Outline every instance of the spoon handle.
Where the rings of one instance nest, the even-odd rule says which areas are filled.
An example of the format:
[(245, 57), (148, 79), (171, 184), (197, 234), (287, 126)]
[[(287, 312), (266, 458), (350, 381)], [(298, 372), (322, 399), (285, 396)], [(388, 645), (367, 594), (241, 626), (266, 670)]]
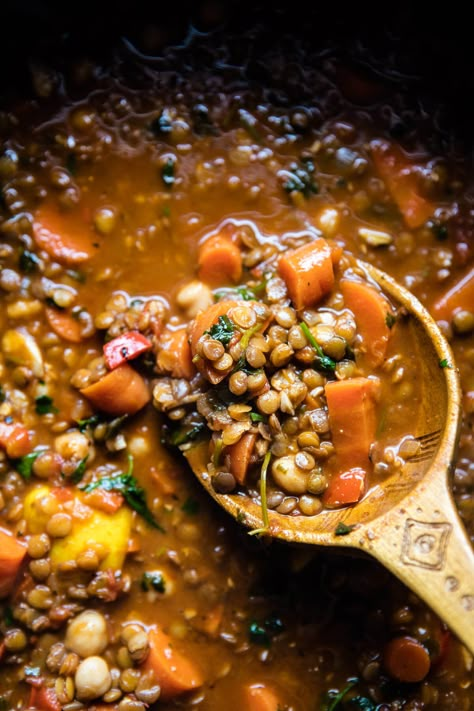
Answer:
[(412, 500), (405, 501), (398, 507), (393, 521), (385, 519), (383, 529), (378, 530), (370, 544), (370, 552), (376, 558), (431, 607), (474, 655), (474, 552), (449, 492), (444, 483), (432, 481), (427, 487), (418, 490)]

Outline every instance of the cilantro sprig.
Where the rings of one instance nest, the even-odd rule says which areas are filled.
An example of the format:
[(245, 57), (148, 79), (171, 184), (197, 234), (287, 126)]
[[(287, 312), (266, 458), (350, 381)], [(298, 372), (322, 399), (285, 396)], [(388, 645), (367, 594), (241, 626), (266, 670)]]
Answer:
[(116, 475), (103, 477), (81, 488), (87, 493), (89, 493), (99, 488), (105, 491), (113, 491), (121, 493), (128, 505), (134, 510), (152, 527), (164, 532), (164, 530), (161, 526), (155, 519), (147, 504), (145, 492), (143, 488), (139, 486), (137, 479), (133, 475), (133, 458), (130, 454), (128, 457), (129, 464), (127, 472)]
[(335, 361), (324, 353), (321, 347), (316, 340), (305, 322), (300, 322), (300, 328), (304, 335), (316, 352), (315, 363), (316, 366), (323, 370), (334, 372), (336, 365)]

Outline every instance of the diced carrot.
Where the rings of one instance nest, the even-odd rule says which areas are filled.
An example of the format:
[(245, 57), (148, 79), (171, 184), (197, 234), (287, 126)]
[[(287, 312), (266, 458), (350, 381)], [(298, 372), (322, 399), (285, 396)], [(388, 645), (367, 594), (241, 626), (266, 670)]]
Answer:
[(355, 467), (343, 472), (337, 474), (332, 477), (327, 488), (324, 493), (322, 499), (325, 506), (332, 508), (357, 503), (362, 497), (366, 490), (367, 478), (367, 474), (365, 470), (359, 467)]
[(213, 285), (222, 284), (223, 280), (229, 280), (236, 283), (240, 280), (242, 273), (242, 256), (239, 247), (227, 236), (219, 233), (207, 239), (201, 246), (198, 254), (199, 278), (203, 281)]
[(62, 264), (69, 265), (77, 265), (90, 259), (94, 254), (96, 250), (94, 246), (96, 239), (91, 229), (83, 226), (74, 213), (60, 213), (54, 206), (45, 204), (37, 211), (33, 225), (33, 236), (38, 246), (46, 252), (55, 260)]
[(162, 468), (150, 467), (150, 477), (153, 485), (157, 487), (160, 494), (164, 496), (168, 496), (176, 494), (178, 488), (176, 479), (173, 478), (169, 471), (164, 471)]
[(161, 629), (154, 628), (149, 632), (150, 651), (144, 663), (145, 670), (153, 672), (161, 688), (160, 698), (165, 701), (169, 700), (185, 692), (201, 686), (204, 682), (202, 674), (196, 665), (178, 651), (175, 647), (175, 643)]
[(27, 550), (26, 545), (13, 536), (8, 530), (0, 527), (0, 597), (4, 597), (12, 592), (18, 572)]
[(157, 366), (160, 371), (171, 374), (173, 378), (185, 378), (189, 380), (194, 376), (196, 371), (192, 359), (192, 355), (186, 328), (181, 328), (174, 331), (167, 329), (161, 334), (159, 341), (159, 349), (157, 359)]
[(277, 711), (281, 708), (279, 699), (273, 690), (268, 686), (261, 684), (252, 684), (244, 687), (244, 703), (243, 707), (247, 711)]
[(144, 407), (151, 399), (150, 391), (143, 377), (128, 364), (124, 364), (109, 372), (98, 381), (82, 389), (81, 393), (98, 409), (113, 415), (134, 414)]
[(42, 686), (33, 686), (31, 689), (29, 701), (29, 707), (36, 709), (36, 711), (61, 711), (62, 706), (61, 705), (54, 689)]
[(281, 256), (278, 263), (278, 270), (286, 284), (290, 298), (297, 310), (316, 304), (333, 289), (334, 277), (332, 251), (327, 241), (323, 238), (318, 238), (313, 241), (287, 253)]
[(352, 311), (356, 322), (357, 329), (361, 337), (360, 358), (371, 368), (375, 368), (384, 362), (391, 332), (390, 321), (394, 315), (392, 307), (386, 298), (374, 287), (363, 282), (342, 279), (340, 285), (346, 307)]
[(397, 205), (403, 217), (406, 224), (409, 228), (417, 228), (424, 224), (433, 214), (435, 210), (435, 205), (420, 195), (418, 177), (416, 173), (416, 165), (410, 157), (404, 153), (398, 144), (385, 142), (375, 142), (372, 146), (372, 153), (376, 170), (381, 178), (385, 183), (394, 201)]
[(210, 637), (213, 638), (217, 637), (223, 619), (224, 611), (224, 605), (221, 603), (202, 615), (198, 615), (192, 619), (192, 626), (196, 629), (204, 633)]
[(239, 484), (244, 485), (250, 463), (256, 440), (256, 435), (252, 433), (245, 433), (236, 443), (231, 445), (226, 448), (226, 452), (229, 456), (230, 464), (230, 471), (233, 475)]
[(380, 385), (376, 380), (360, 377), (344, 380), (327, 382), (325, 389), (331, 433), (335, 450), (334, 463), (336, 475), (348, 474), (338, 484), (334, 476), (334, 493), (330, 486), (325, 495), (328, 502), (342, 496), (341, 487), (353, 494), (357, 492), (356, 482), (358, 482), (359, 499), (365, 485), (365, 476), (355, 474), (359, 468), (365, 474), (370, 470), (369, 449), (375, 438), (376, 428), (376, 411), (375, 404)]
[(386, 646), (383, 657), (385, 667), (389, 675), (398, 681), (415, 683), (423, 680), (427, 675), (430, 669), (430, 659), (428, 651), (420, 642), (408, 636), (403, 636), (392, 639)]
[(16, 423), (10, 423), (0, 422), (0, 446), (6, 453), (9, 458), (14, 459), (24, 456), (30, 452), (32, 448), (31, 437), (29, 432), (22, 424)]
[(454, 314), (458, 311), (465, 310), (472, 311), (474, 308), (474, 268), (472, 268), (453, 284), (435, 303), (432, 308), (432, 315), (438, 320), (442, 320), (451, 321)]
[(74, 499), (74, 494), (70, 486), (59, 486), (51, 488), (51, 494), (56, 498), (59, 503), (65, 503)]
[(50, 307), (47, 307), (45, 311), (48, 322), (53, 331), (61, 338), (66, 341), (73, 343), (80, 343), (83, 339), (81, 325), (79, 321), (72, 316), (69, 312)]
[(129, 331), (119, 336), (104, 344), (103, 351), (107, 367), (112, 370), (127, 361), (131, 360), (148, 351), (153, 347), (151, 341), (138, 331)]
[(108, 514), (114, 514), (123, 504), (124, 500), (123, 496), (119, 492), (109, 491), (99, 488), (98, 488), (84, 495), (84, 502), (93, 508), (104, 512)]

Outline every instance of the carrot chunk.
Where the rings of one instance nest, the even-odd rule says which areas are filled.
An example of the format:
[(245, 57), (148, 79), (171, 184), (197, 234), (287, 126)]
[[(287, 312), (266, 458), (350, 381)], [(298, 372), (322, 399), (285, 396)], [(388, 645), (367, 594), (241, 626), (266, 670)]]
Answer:
[(199, 278), (203, 281), (213, 285), (221, 284), (223, 280), (229, 280), (236, 283), (240, 280), (242, 273), (242, 256), (239, 247), (228, 237), (219, 233), (207, 239), (201, 246), (198, 254)]
[(30, 452), (32, 447), (30, 433), (22, 424), (16, 423), (10, 423), (0, 422), (0, 446), (6, 453), (9, 458), (14, 459), (24, 456)]
[(350, 379), (338, 381), (331, 381), (326, 384), (325, 391), (333, 443), (339, 463), (343, 465), (354, 466), (364, 465), (368, 463), (369, 448), (375, 438), (376, 426), (376, 415), (375, 402), (379, 387), (378, 381), (362, 377), (356, 377)]
[(109, 372), (98, 381), (84, 388), (80, 392), (98, 409), (113, 415), (135, 414), (149, 402), (151, 398), (150, 391), (143, 377), (126, 363)]
[(334, 277), (332, 251), (327, 241), (322, 238), (318, 238), (313, 241), (283, 255), (279, 258), (278, 269), (280, 274), (286, 284), (290, 298), (297, 310), (316, 304), (333, 289)]
[(248, 711), (277, 711), (280, 707), (280, 700), (271, 688), (262, 684), (252, 684), (244, 687), (244, 708)]
[(80, 343), (83, 339), (80, 322), (69, 313), (52, 307), (47, 307), (45, 311), (46, 317), (49, 324), (53, 331), (61, 338), (66, 341), (73, 343)]
[(360, 467), (356, 467), (335, 475), (330, 481), (328, 487), (324, 493), (322, 498), (324, 503), (327, 507), (332, 508), (357, 503), (362, 497), (366, 491), (367, 477), (366, 471)]
[(391, 332), (390, 323), (394, 315), (392, 307), (384, 296), (373, 287), (365, 283), (343, 279), (340, 285), (345, 304), (352, 312), (355, 318), (357, 328), (362, 340), (360, 355), (362, 360), (371, 368), (375, 368), (384, 362)]
[(471, 269), (459, 279), (437, 300), (433, 306), (432, 311), (433, 316), (438, 320), (442, 320), (451, 321), (454, 314), (458, 311), (465, 310), (472, 311), (474, 308), (474, 268)]
[(390, 676), (400, 681), (414, 683), (422, 681), (426, 676), (430, 669), (430, 657), (428, 651), (420, 642), (408, 636), (402, 636), (393, 639), (388, 643), (384, 651), (384, 664), (387, 671)]
[(192, 355), (187, 332), (185, 327), (174, 331), (167, 329), (163, 331), (159, 340), (159, 349), (157, 359), (157, 365), (159, 370), (163, 372), (169, 373), (175, 378), (185, 378), (189, 380), (193, 377), (196, 371), (192, 361)]
[(54, 689), (41, 686), (37, 687), (33, 686), (31, 689), (29, 701), (29, 707), (36, 709), (36, 711), (61, 711), (62, 706), (61, 705)]
[(88, 230), (81, 225), (74, 214), (59, 213), (52, 205), (44, 205), (36, 212), (36, 218), (33, 224), (33, 236), (37, 245), (42, 249), (52, 258), (62, 264), (69, 265), (77, 265), (90, 259), (96, 251), (94, 245), (95, 240), (92, 230)]
[(236, 443), (231, 445), (226, 448), (226, 452), (229, 456), (230, 462), (230, 471), (233, 475), (239, 484), (244, 484), (250, 463), (256, 440), (256, 435), (252, 433), (245, 433)]
[(6, 529), (0, 527), (0, 598), (6, 596), (12, 592), (19, 569), (26, 554), (27, 549), (25, 544), (17, 539)]
[(394, 201), (397, 205), (403, 217), (406, 224), (409, 228), (417, 228), (424, 224), (434, 213), (435, 205), (423, 197), (419, 192), (418, 177), (416, 173), (416, 164), (402, 151), (401, 147), (394, 143), (382, 142), (377, 142), (372, 145), (372, 153), (376, 170), (381, 178), (385, 183)]
[(84, 503), (96, 509), (108, 514), (114, 514), (124, 504), (124, 498), (119, 492), (109, 491), (99, 488), (85, 494), (84, 497)]
[(161, 688), (161, 699), (166, 701), (202, 685), (204, 680), (201, 672), (196, 665), (175, 649), (174, 643), (165, 633), (156, 627), (149, 632), (150, 651), (144, 663), (145, 670), (153, 672)]

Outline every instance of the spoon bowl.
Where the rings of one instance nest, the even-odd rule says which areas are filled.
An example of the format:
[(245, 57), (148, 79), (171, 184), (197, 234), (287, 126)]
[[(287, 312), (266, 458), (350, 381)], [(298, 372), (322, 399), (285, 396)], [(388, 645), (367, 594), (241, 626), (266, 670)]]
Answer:
[[(419, 441), (418, 453), (406, 462), (402, 468), (371, 488), (360, 502), (349, 507), (323, 511), (315, 516), (289, 516), (269, 510), (269, 526), (264, 535), (289, 542), (357, 549), (374, 557), (401, 580), (433, 609), (474, 654), (474, 553), (456, 510), (449, 488), (449, 479), (453, 464), (461, 420), (461, 394), (458, 375), (450, 348), (434, 320), (416, 298), (388, 275), (367, 263), (359, 261), (359, 265), (380, 287), (393, 303), (405, 310), (416, 348), (417, 384), (421, 393), (421, 405), (417, 419), (407, 423), (407, 432)], [(207, 468), (208, 450), (206, 441), (188, 450), (185, 455), (194, 473), (213, 498), (240, 523), (251, 529), (262, 528), (262, 508), (248, 496), (241, 494), (219, 494), (214, 490)]]

